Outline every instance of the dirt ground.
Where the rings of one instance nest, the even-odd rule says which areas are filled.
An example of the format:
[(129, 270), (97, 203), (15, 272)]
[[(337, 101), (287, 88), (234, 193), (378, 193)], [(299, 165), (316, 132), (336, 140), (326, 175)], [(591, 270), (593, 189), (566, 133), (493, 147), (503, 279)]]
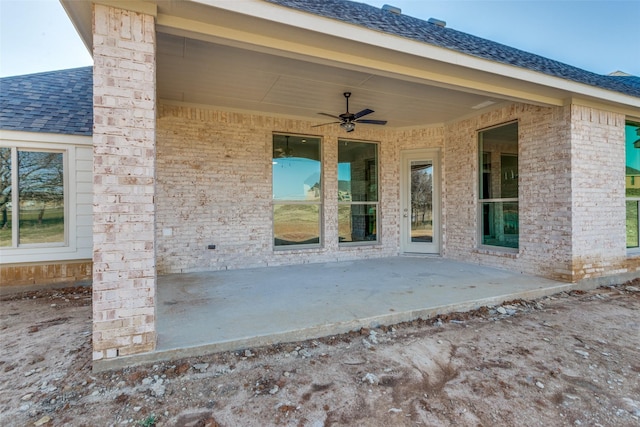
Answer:
[(460, 313), (308, 341), (218, 354), (100, 373), (91, 371), (91, 294), (89, 288), (72, 288), (19, 294), (1, 297), (0, 422), (2, 426), (46, 425), (99, 426), (370, 426), (640, 426), (640, 279), (618, 286), (560, 294), (533, 301), (512, 301), (497, 307), (484, 307), (471, 313)]

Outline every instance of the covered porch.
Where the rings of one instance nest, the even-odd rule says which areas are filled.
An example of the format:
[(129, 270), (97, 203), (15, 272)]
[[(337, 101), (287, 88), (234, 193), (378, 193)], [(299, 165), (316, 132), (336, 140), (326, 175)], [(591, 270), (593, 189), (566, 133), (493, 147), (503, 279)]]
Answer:
[(157, 299), (157, 348), (153, 352), (100, 361), (94, 368), (100, 370), (151, 362), (309, 339), (357, 330), (362, 327), (374, 327), (459, 311), (464, 311), (515, 299), (531, 299), (571, 289), (576, 289), (577, 285), (438, 257), (420, 256), (402, 256), (353, 261), (306, 264), (289, 266), (165, 275), (158, 278)]

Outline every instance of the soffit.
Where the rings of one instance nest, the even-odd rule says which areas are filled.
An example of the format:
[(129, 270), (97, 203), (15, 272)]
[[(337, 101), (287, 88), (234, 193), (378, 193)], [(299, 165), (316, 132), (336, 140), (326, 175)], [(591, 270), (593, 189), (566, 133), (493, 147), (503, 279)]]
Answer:
[(158, 72), (157, 77), (159, 98), (166, 100), (305, 118), (319, 123), (333, 120), (317, 114), (323, 112), (338, 115), (346, 111), (345, 101), (342, 92), (351, 91), (349, 110), (354, 113), (367, 107), (376, 111), (365, 118), (387, 120), (390, 127), (403, 127), (442, 123), (473, 112), (473, 107), (490, 99), (498, 103), (499, 98), (398, 79), (364, 71), (284, 57), (182, 37), (165, 34), (158, 34)]

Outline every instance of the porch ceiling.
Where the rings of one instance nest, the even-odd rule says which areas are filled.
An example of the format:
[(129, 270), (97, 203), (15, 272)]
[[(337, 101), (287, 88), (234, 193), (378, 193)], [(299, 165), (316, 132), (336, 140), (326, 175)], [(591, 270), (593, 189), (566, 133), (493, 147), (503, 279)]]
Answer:
[(298, 117), (319, 123), (331, 122), (331, 118), (320, 116), (319, 111), (336, 115), (345, 112), (345, 100), (342, 94), (346, 91), (353, 92), (348, 105), (351, 113), (367, 108), (376, 111), (365, 118), (387, 120), (387, 127), (405, 127), (422, 126), (449, 121), (474, 112), (475, 107), (489, 101), (493, 104), (503, 100), (497, 97), (478, 94), (398, 79), (348, 67), (318, 63), (163, 33), (158, 33), (158, 64), (157, 81), (159, 98), (165, 100), (208, 105), (224, 108)]
[(342, 92), (351, 91), (350, 112), (354, 113), (368, 107), (376, 112), (366, 118), (388, 120), (388, 127), (411, 127), (438, 124), (476, 113), (479, 106), (506, 101), (513, 101), (545, 106), (562, 106), (575, 99), (608, 104), (612, 109), (629, 115), (629, 106), (637, 106), (637, 98), (620, 93), (471, 55), (405, 38), (258, 0), (229, 1), (222, 0), (60, 0), (90, 51), (92, 44), (92, 3), (100, 3), (154, 16), (157, 33), (157, 81), (158, 99), (305, 119), (319, 124), (327, 121), (319, 112), (338, 115), (346, 111)]

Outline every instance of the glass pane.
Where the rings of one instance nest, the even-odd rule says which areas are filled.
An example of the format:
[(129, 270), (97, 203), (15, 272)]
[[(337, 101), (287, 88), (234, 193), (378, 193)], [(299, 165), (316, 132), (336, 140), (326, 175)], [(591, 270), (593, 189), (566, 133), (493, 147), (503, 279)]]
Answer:
[(627, 197), (640, 197), (640, 124), (634, 124), (628, 122), (625, 128), (626, 140), (626, 193)]
[(518, 198), (518, 159), (517, 155), (500, 155), (500, 162), (501, 171), (500, 178), (500, 198)]
[(482, 205), (482, 216), (481, 220), (482, 228), (482, 244), (496, 246), (511, 248), (518, 248), (519, 241), (518, 202), (484, 202)]
[(640, 247), (639, 232), (639, 204), (640, 202), (636, 201), (626, 201), (626, 246), (630, 248)]
[(283, 135), (273, 135), (273, 157), (272, 161), (273, 183), (273, 200), (288, 201), (321, 200), (321, 172), (320, 139), (306, 137)]
[(341, 201), (365, 201), (378, 202), (378, 190), (377, 179), (378, 175), (377, 164), (377, 144), (369, 143), (346, 141), (338, 141), (338, 199)]
[(63, 153), (19, 151), (18, 156), (19, 223), (19, 244), (64, 242), (64, 188)]
[[(482, 244), (487, 245), (511, 248), (519, 248), (518, 202), (502, 201), (498, 199), (518, 199), (518, 123), (513, 123), (480, 132), (479, 137), (480, 168), (479, 189), (481, 202), (481, 226)], [(483, 199), (493, 199), (493, 202), (482, 202)]]
[(353, 204), (351, 205), (339, 205), (338, 211), (339, 242), (373, 242), (377, 241), (377, 206), (370, 204)]
[(294, 204), (278, 204), (274, 206), (273, 218), (274, 226), (274, 246), (280, 246), (301, 245), (320, 244), (320, 205)]
[(411, 242), (433, 242), (433, 206), (432, 202), (433, 198), (433, 165), (431, 161), (411, 161)]
[(0, 247), (11, 246), (12, 244), (11, 201), (11, 182), (12, 178), (11, 157), (11, 149), (3, 147), (0, 150)]
[(517, 123), (506, 125), (479, 133), (480, 148), (479, 146), (480, 158), (480, 199), (518, 198), (518, 128)]

